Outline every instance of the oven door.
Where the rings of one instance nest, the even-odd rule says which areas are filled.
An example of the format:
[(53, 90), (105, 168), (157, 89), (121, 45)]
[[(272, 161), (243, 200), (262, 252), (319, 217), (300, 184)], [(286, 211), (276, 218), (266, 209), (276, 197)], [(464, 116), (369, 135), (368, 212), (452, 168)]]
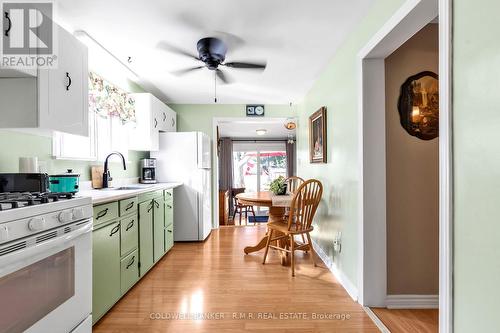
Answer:
[[(8, 249), (2, 248), (0, 258), (0, 333), (29, 332), (44, 332), (65, 333), (69, 332), (90, 316), (91, 310), (92, 276), (92, 250), (91, 241), (92, 221), (88, 220), (76, 224), (45, 232), (29, 238), (14, 242), (9, 247), (14, 251), (3, 255)], [(16, 251), (14, 245), (21, 249)]]

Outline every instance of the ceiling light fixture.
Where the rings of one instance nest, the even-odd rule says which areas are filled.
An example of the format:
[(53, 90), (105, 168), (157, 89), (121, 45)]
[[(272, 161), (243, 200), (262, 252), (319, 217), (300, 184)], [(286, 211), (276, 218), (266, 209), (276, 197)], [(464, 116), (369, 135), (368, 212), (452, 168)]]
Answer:
[(257, 129), (256, 132), (257, 135), (261, 136), (266, 134), (267, 132), (267, 130), (265, 129)]

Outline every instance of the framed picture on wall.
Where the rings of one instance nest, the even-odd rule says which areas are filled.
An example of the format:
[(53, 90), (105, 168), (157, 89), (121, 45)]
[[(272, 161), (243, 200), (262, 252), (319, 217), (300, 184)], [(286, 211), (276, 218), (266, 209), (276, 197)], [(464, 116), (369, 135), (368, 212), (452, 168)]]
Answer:
[(318, 110), (309, 117), (309, 143), (310, 159), (310, 163), (327, 163), (327, 148), (326, 111), (326, 107), (322, 107)]

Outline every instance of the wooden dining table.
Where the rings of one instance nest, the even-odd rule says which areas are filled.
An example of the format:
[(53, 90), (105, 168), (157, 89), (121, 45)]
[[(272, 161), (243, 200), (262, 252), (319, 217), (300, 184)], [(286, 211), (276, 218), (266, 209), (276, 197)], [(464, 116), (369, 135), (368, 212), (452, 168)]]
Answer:
[[(269, 217), (268, 222), (279, 221), (283, 221), (285, 213), (285, 209), (291, 205), (292, 195), (285, 195), (275, 199), (273, 205), (273, 196), (272, 192), (266, 191), (262, 191), (260, 192), (246, 192), (235, 195), (239, 202), (246, 205), (265, 207), (269, 207)], [(268, 231), (264, 237), (254, 246), (248, 246), (244, 248), (244, 253), (247, 254), (258, 251), (266, 247), (269, 231)], [(281, 261), (282, 265), (288, 265), (288, 254), (284, 252), (280, 251)], [(289, 247), (289, 242), (287, 238), (279, 240), (280, 247), (287, 248)], [(273, 236), (280, 236), (276, 230)]]

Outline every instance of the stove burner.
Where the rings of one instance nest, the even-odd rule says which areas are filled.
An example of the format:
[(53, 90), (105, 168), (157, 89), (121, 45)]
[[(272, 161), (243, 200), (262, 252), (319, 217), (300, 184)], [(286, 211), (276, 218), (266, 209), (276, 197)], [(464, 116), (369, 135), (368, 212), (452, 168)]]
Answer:
[(23, 207), (49, 203), (73, 198), (73, 193), (51, 193), (47, 192), (43, 193), (37, 192), (23, 192), (15, 193), (9, 192), (0, 193), (0, 211), (9, 210)]

